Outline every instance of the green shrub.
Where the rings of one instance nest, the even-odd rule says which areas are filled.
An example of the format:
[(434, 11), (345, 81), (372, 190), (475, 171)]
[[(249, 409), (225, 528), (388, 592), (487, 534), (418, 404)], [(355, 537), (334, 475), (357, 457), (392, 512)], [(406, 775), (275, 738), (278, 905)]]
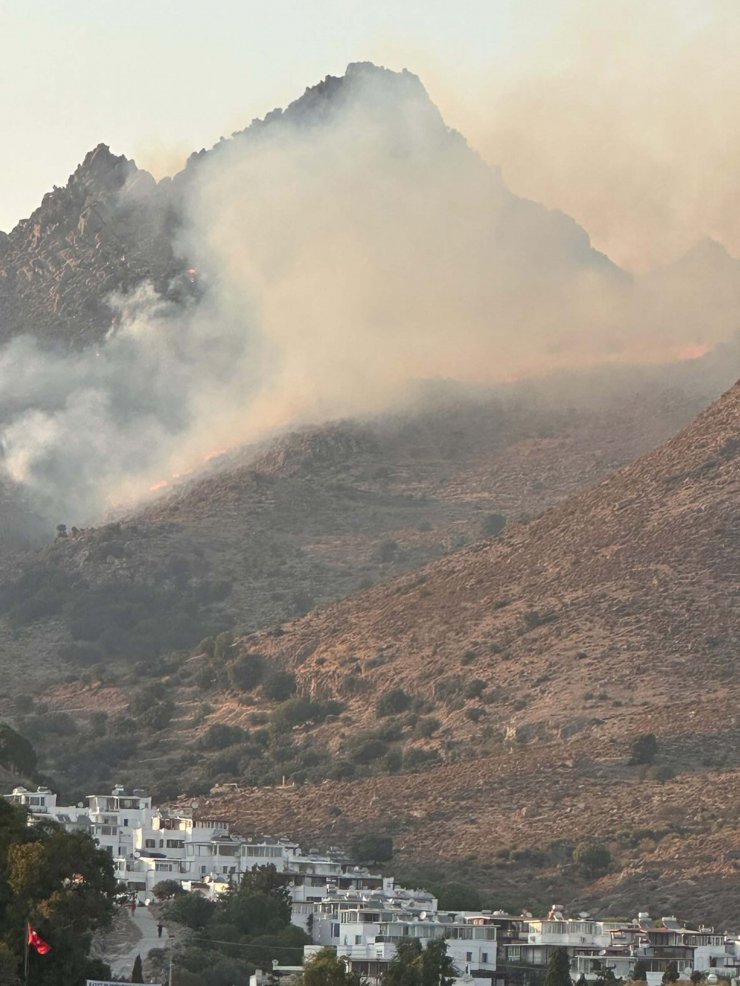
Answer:
[(227, 657), (233, 645), (233, 635), (225, 631), (218, 634), (215, 639), (213, 653), (214, 660), (218, 663), (223, 663)]
[(434, 764), (440, 762), (440, 756), (437, 750), (426, 750), (416, 747), (412, 747), (404, 751), (403, 760), (403, 770), (416, 770), (422, 767)]
[(651, 768), (648, 773), (650, 778), (662, 784), (669, 780), (674, 779), (676, 775), (675, 769), (668, 765), (662, 764)]
[(464, 688), (464, 697), (468, 699), (478, 698), (487, 687), (487, 682), (479, 678), (474, 678), (467, 682)]
[(630, 745), (630, 759), (629, 763), (633, 765), (643, 765), (653, 763), (658, 750), (658, 743), (655, 734), (651, 733), (647, 733), (636, 736)]
[(463, 695), (466, 682), (463, 676), (458, 674), (454, 674), (438, 680), (435, 684), (434, 689), (435, 696), (446, 703)]
[(346, 751), (347, 755), (353, 762), (361, 764), (369, 764), (386, 756), (389, 752), (389, 747), (388, 743), (376, 736), (363, 736), (355, 738), (347, 747)]
[(543, 614), (536, 610), (529, 610), (524, 613), (523, 617), (526, 627), (530, 630), (546, 624), (554, 622), (558, 620), (557, 614), (551, 611)]
[(573, 861), (583, 869), (587, 876), (594, 878), (599, 877), (608, 872), (612, 862), (611, 854), (605, 846), (594, 843), (580, 843), (573, 849)]
[(169, 700), (165, 700), (151, 707), (138, 718), (138, 724), (143, 727), (152, 729), (154, 731), (160, 731), (168, 726), (171, 720), (175, 710), (175, 706), (173, 702)]
[(378, 547), (376, 553), (377, 560), (384, 564), (392, 562), (398, 557), (399, 549), (398, 543), (394, 540), (390, 539), (385, 539)]
[(286, 700), (295, 694), (297, 686), (296, 677), (294, 673), (287, 671), (276, 671), (270, 675), (263, 684), (263, 692), (265, 697), (273, 701), (281, 702)]
[(262, 682), (264, 674), (264, 660), (259, 654), (248, 654), (240, 657), (228, 667), (228, 678), (230, 683), (235, 689), (243, 691), (250, 691), (256, 688)]
[(399, 688), (394, 688), (379, 697), (376, 703), (376, 714), (381, 717), (385, 716), (398, 714), (403, 712), (410, 708), (411, 704), (411, 699), (403, 689)]
[(245, 739), (247, 734), (240, 727), (222, 723), (218, 723), (210, 725), (197, 741), (196, 745), (198, 749), (209, 751), (223, 750), (228, 747), (241, 742)]
[(352, 845), (351, 850), (352, 857), (360, 862), (385, 862), (391, 860), (393, 855), (393, 841), (391, 837), (370, 834), (357, 839)]
[(180, 883), (174, 880), (164, 880), (154, 886), (152, 890), (153, 895), (157, 900), (162, 901), (170, 899), (181, 894), (185, 893)]
[(338, 715), (343, 709), (342, 703), (335, 700), (315, 701), (303, 696), (297, 696), (282, 703), (273, 713), (271, 717), (272, 725), (278, 729), (289, 728), (311, 722), (322, 722), (330, 715)]
[(506, 517), (499, 513), (489, 513), (482, 519), (481, 526), (481, 530), (484, 537), (497, 537), (502, 534), (506, 526)]
[(435, 734), (440, 728), (440, 723), (438, 719), (430, 716), (431, 717), (424, 717), (419, 719), (414, 727), (412, 735), (417, 739), (424, 739), (429, 738)]

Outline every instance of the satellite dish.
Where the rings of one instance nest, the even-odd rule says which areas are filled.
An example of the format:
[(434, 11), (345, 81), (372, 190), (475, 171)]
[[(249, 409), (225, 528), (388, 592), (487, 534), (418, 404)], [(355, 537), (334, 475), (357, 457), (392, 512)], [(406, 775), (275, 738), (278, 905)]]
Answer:
[(427, 917), (428, 916), (426, 911), (421, 911), (419, 916), (421, 920), (425, 920)]
[(136, 850), (133, 854), (135, 858), (140, 858), (141, 855), (140, 851)]

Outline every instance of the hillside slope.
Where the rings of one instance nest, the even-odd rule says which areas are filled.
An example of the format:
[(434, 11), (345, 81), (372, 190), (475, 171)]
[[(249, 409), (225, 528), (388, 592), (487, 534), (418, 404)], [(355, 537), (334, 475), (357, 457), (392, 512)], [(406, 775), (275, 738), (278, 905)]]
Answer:
[[(737, 652), (740, 618), (740, 383), (674, 439), (590, 490), (570, 498), (529, 525), (508, 531), (502, 541), (469, 548), (411, 575), (313, 613), (275, 635), (259, 635), (241, 644), (297, 671), (303, 692), (341, 697), (346, 710), (333, 722), (296, 729), (295, 742), (332, 747), (336, 763), (357, 761), (357, 733), (404, 747), (404, 763), (413, 748), (437, 752), (449, 762), (384, 777), (389, 760), (377, 764), (379, 776), (290, 789), (222, 791), (216, 802), (246, 830), (285, 831), (331, 842), (370, 830), (395, 836), (398, 864), (437, 861), (438, 871), (488, 888), (499, 906), (558, 897), (611, 913), (626, 913), (638, 906), (708, 917), (725, 927), (740, 921), (737, 902), (740, 727)], [(607, 844), (614, 860), (609, 873), (595, 881), (574, 870), (568, 853), (580, 839)], [(417, 716), (391, 715), (381, 699), (401, 687), (438, 727), (420, 740)], [(648, 731), (658, 736), (658, 769), (629, 765), (630, 741)]]
[[(154, 661), (171, 649), (194, 648), (203, 636), (230, 628), (238, 634), (277, 624), (299, 613), (406, 571), (484, 537), (500, 516), (510, 525), (539, 513), (665, 439), (695, 413), (698, 399), (689, 393), (649, 385), (598, 402), (591, 396), (569, 405), (525, 391), (483, 400), (462, 397), (408, 414), (302, 430), (255, 448), (234, 452), (207, 472), (159, 494), (150, 504), (110, 525), (70, 532), (39, 551), (8, 557), (0, 571), (0, 639), (5, 639), (0, 658), (9, 675), (10, 695), (19, 653), (23, 653), (24, 681), (77, 671), (99, 662), (124, 670), (142, 659)], [(161, 639), (151, 633), (152, 605), (159, 599), (158, 629), (167, 621), (173, 632)], [(185, 613), (171, 596), (188, 601)], [(141, 592), (146, 594), (149, 608), (142, 612)], [(144, 633), (131, 632), (141, 621)]]
[[(296, 670), (306, 692), (333, 694), (348, 701), (358, 724), (371, 724), (375, 712), (357, 692), (377, 694), (398, 685), (430, 701), (440, 694), (440, 682), (454, 673), (482, 679), (495, 702), (480, 709), (487, 723), (523, 738), (574, 727), (579, 718), (592, 716), (597, 702), (601, 730), (620, 729), (627, 708), (658, 709), (690, 694), (702, 705), (733, 709), (728, 689), (736, 687), (738, 620), (740, 386), (736, 385), (687, 429), (663, 446), (585, 493), (575, 496), (526, 526), (514, 528), (498, 542), (475, 546), (416, 573), (312, 614), (274, 638), (259, 637), (245, 644)], [(457, 739), (476, 745), (482, 731), (459, 708), (448, 717)], [(363, 667), (383, 655), (381, 667)]]

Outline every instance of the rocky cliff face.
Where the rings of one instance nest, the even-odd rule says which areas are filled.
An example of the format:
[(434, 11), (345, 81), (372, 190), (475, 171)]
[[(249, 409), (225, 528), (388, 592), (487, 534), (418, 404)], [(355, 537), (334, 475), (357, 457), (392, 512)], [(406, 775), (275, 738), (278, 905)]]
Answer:
[(0, 341), (21, 333), (34, 335), (50, 343), (76, 347), (100, 341), (111, 326), (112, 313), (106, 301), (111, 293), (128, 291), (146, 279), (164, 293), (174, 290), (187, 265), (175, 256), (172, 245), (173, 232), (177, 222), (167, 184), (158, 186), (152, 177), (123, 156), (116, 156), (102, 143), (89, 152), (64, 187), (49, 191), (33, 214), (0, 239)]

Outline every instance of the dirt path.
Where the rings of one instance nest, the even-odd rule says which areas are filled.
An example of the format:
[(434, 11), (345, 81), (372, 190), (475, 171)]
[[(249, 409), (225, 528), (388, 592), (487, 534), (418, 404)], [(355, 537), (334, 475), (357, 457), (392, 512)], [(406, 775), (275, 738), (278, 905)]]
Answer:
[(167, 930), (164, 926), (159, 937), (157, 917), (148, 907), (140, 905), (133, 914), (128, 908), (123, 908), (116, 916), (109, 932), (98, 944), (98, 956), (109, 964), (114, 977), (129, 976), (137, 955), (141, 955), (143, 961), (151, 950), (156, 948), (163, 949), (167, 947), (169, 939)]

